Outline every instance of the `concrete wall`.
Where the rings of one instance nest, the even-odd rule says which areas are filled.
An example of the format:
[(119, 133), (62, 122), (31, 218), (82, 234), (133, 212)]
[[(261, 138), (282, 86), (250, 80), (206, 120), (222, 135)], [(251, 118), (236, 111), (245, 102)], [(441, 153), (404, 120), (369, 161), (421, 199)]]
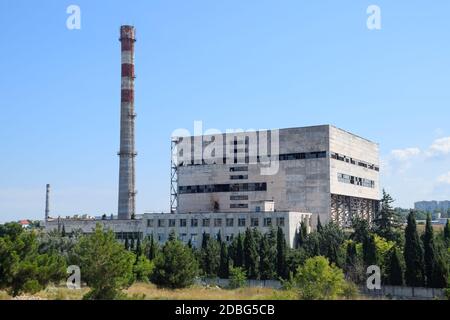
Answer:
[(382, 286), (380, 290), (368, 290), (366, 286), (361, 287), (361, 292), (367, 295), (374, 296), (383, 297), (390, 296), (405, 299), (440, 299), (444, 298), (444, 290), (442, 289), (429, 288), (415, 287), (391, 286)]

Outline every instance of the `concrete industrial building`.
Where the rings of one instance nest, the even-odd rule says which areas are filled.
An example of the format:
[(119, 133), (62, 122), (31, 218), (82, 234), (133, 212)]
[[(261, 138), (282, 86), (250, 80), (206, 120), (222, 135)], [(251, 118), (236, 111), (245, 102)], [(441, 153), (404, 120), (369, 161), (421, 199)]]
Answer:
[(216, 235), (220, 232), (223, 238), (229, 241), (247, 228), (257, 228), (264, 232), (273, 227), (282, 227), (288, 244), (293, 245), (296, 231), (303, 221), (310, 229), (320, 216), (322, 222), (334, 221), (343, 226), (350, 226), (353, 217), (357, 216), (370, 220), (378, 209), (379, 195), (379, 164), (377, 144), (330, 125), (263, 131), (243, 132), (187, 137), (172, 138), (171, 213), (146, 213), (142, 216), (135, 214), (135, 159), (136, 155), (134, 136), (134, 53), (135, 29), (131, 26), (121, 26), (120, 33), (122, 55), (119, 196), (117, 217), (96, 219), (85, 217), (49, 218), (48, 187), (45, 220), (46, 231), (64, 228), (67, 233), (78, 230), (89, 234), (98, 223), (114, 231), (118, 239), (141, 238), (152, 235), (162, 243), (167, 239), (170, 232), (174, 231), (182, 241), (200, 245), (202, 234)]
[(177, 182), (177, 212), (181, 213), (218, 211), (223, 212), (247, 212), (262, 211), (261, 202), (271, 201), (275, 211), (289, 211), (306, 212), (320, 216), (322, 223), (332, 220), (343, 226), (351, 225), (352, 217), (357, 216), (370, 220), (378, 209), (379, 196), (379, 153), (377, 144), (330, 125), (317, 126), (264, 131), (232, 133), (179, 138), (176, 142), (176, 152)]

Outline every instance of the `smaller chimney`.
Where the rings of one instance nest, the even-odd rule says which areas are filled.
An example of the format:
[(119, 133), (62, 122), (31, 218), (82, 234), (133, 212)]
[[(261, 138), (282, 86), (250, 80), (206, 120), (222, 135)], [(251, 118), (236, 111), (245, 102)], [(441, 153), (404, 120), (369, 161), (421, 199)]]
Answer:
[(50, 184), (47, 184), (46, 187), (46, 197), (45, 214), (45, 221), (48, 221), (50, 208), (49, 205), (49, 200), (50, 188)]

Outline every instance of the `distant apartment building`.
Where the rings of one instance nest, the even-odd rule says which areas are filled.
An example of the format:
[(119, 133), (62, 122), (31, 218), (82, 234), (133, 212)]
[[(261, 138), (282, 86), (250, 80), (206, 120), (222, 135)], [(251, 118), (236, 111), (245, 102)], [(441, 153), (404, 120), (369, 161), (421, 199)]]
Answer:
[(414, 208), (417, 210), (422, 211), (429, 212), (431, 213), (435, 211), (446, 212), (450, 209), (450, 201), (420, 201), (414, 203)]
[(371, 220), (378, 209), (380, 196), (379, 189), (379, 149), (377, 144), (331, 125), (316, 126), (263, 131), (226, 133), (200, 136), (182, 137), (178, 139), (176, 152), (178, 204), (177, 213), (181, 214), (209, 212), (236, 213), (267, 211), (262, 206), (270, 202), (274, 212), (303, 212), (312, 214), (314, 224), (318, 215), (323, 223), (332, 220), (343, 226), (350, 225), (353, 217), (358, 216), (365, 219)]

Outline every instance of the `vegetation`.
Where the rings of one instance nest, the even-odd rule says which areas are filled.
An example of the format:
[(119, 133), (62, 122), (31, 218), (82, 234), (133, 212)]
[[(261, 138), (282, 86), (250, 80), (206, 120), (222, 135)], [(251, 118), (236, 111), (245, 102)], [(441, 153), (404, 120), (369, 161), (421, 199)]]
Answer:
[(247, 279), (246, 274), (242, 267), (237, 267), (235, 268), (231, 267), (230, 272), (230, 276), (229, 287), (232, 289), (240, 288), (245, 286)]

